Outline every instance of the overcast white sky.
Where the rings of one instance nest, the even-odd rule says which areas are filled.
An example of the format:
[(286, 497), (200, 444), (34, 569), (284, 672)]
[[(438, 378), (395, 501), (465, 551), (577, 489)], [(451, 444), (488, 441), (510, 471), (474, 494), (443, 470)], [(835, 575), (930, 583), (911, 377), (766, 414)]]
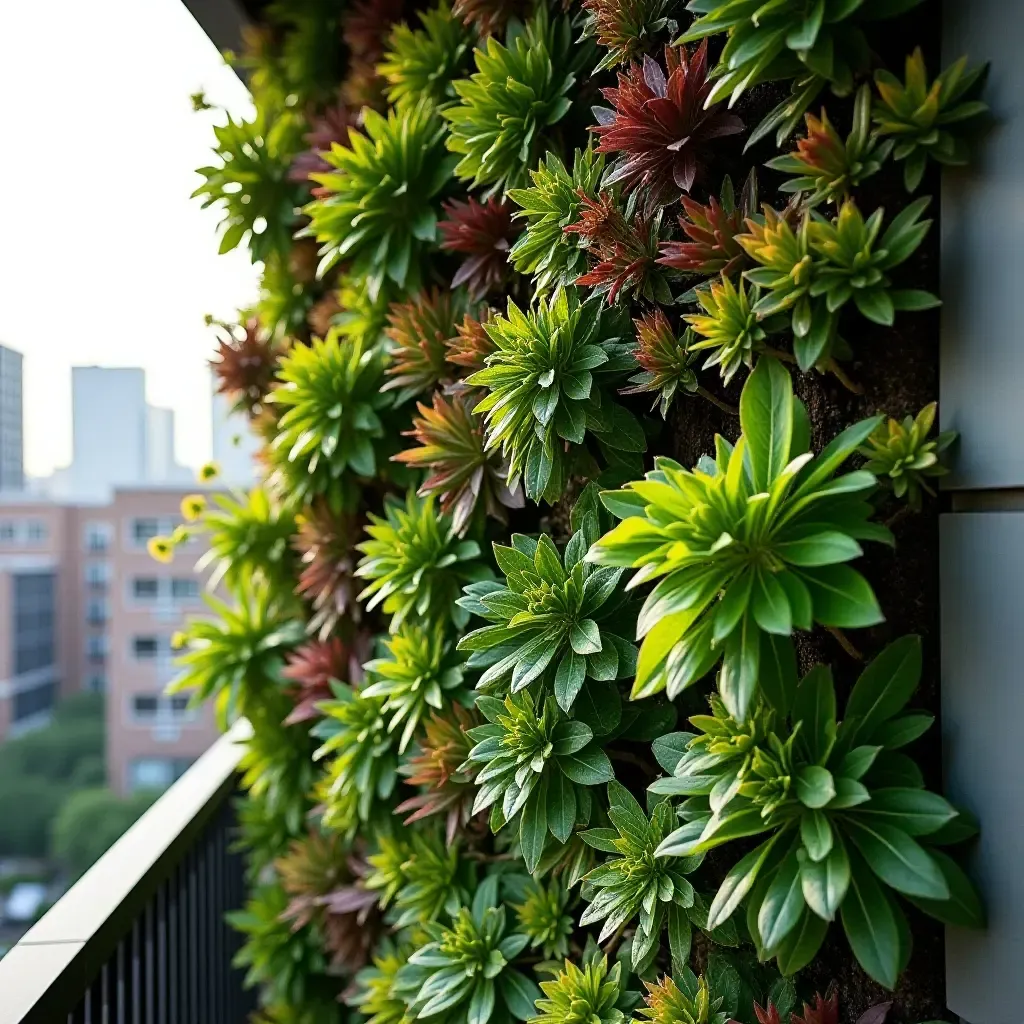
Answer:
[(188, 197), (199, 181), (193, 170), (209, 160), (211, 114), (193, 114), (189, 98), (198, 88), (236, 114), (248, 110), (248, 94), (179, 0), (0, 0), (0, 341), (25, 355), (26, 471), (38, 476), (70, 461), (70, 366), (75, 365), (142, 366), (146, 370), (149, 402), (176, 410), (178, 460), (195, 466), (209, 456), (209, 381), (206, 363), (213, 337), (202, 321), (207, 312), (226, 318), (255, 298), (256, 275), (245, 253), (217, 256), (216, 215)]

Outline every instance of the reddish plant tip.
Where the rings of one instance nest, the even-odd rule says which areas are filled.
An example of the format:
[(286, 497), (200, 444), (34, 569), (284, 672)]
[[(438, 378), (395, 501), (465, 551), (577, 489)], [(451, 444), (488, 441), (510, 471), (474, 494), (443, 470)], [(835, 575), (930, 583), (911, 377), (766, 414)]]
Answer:
[(472, 298), (479, 299), (489, 292), (499, 290), (509, 278), (508, 253), (516, 237), (522, 232), (524, 225), (513, 220), (514, 207), (503, 199), (492, 197), (483, 205), (471, 196), (467, 202), (453, 200), (445, 203), (443, 207), (448, 219), (438, 224), (441, 237), (440, 246), (443, 250), (465, 254), (469, 257), (460, 266), (452, 282), (453, 289), (465, 284)]
[(648, 192), (648, 205), (666, 205), (688, 192), (704, 172), (711, 140), (743, 131), (743, 121), (716, 103), (706, 110), (704, 105), (713, 85), (708, 76), (707, 39), (691, 54), (683, 47), (665, 47), (665, 68), (648, 55), (618, 75), (618, 86), (601, 90), (612, 108), (594, 107), (599, 123), (591, 129), (599, 136), (598, 152), (620, 154), (604, 184), (622, 183), (627, 192), (643, 186)]

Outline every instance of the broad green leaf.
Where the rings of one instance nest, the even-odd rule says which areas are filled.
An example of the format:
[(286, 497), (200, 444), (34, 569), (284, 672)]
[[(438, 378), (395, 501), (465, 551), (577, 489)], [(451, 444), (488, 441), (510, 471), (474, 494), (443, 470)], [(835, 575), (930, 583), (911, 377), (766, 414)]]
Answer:
[(542, 855), (548, 830), (547, 815), (547, 802), (548, 780), (546, 775), (527, 801), (521, 814), (520, 840), (524, 861), (529, 872), (534, 873)]
[(777, 833), (740, 859), (730, 870), (721, 884), (708, 913), (708, 928), (717, 928), (730, 918), (756, 881), (768, 857), (779, 838)]
[(921, 672), (921, 638), (909, 634), (891, 643), (864, 669), (853, 688), (846, 706), (846, 717), (857, 719), (856, 737), (860, 743), (871, 743), (878, 727), (901, 711), (917, 688)]
[[(573, 706), (576, 718), (588, 725), (596, 737), (605, 736), (613, 732), (618, 726), (622, 717), (622, 700), (615, 682), (589, 679), (576, 698)], [(556, 697), (558, 691), (556, 679)]]
[(552, 772), (547, 785), (547, 825), (553, 836), (561, 843), (567, 842), (571, 836), (576, 817), (577, 808), (574, 785), (562, 772)]
[(832, 774), (826, 769), (818, 765), (804, 765), (796, 771), (795, 788), (797, 797), (806, 808), (818, 809), (824, 807), (832, 800), (836, 793), (835, 783)]
[(867, 974), (884, 987), (892, 991), (898, 978), (902, 956), (901, 936), (892, 907), (866, 864), (858, 858), (851, 866), (849, 889), (841, 907), (841, 917), (844, 929), (855, 956)]
[(905, 832), (892, 825), (874, 820), (866, 821), (863, 816), (850, 816), (846, 825), (846, 831), (876, 875), (889, 886), (906, 895), (941, 900), (949, 898), (949, 891), (942, 873), (935, 862), (923, 848)]
[(836, 840), (825, 858), (816, 862), (807, 857), (801, 861), (801, 881), (804, 898), (807, 904), (816, 915), (827, 921), (833, 920), (846, 895), (850, 879), (850, 862), (841, 841)]
[(511, 1015), (518, 1020), (525, 1021), (536, 1014), (535, 1004), (537, 999), (542, 998), (542, 994), (537, 985), (517, 970), (503, 969), (496, 979), (504, 1001)]
[(827, 666), (818, 664), (801, 681), (797, 688), (791, 714), (794, 725), (798, 722), (802, 723), (798, 739), (799, 744), (806, 749), (811, 762), (821, 764), (828, 753), (831, 740), (830, 731), (834, 726), (837, 711), (835, 693), (831, 672)]
[(574, 754), (557, 757), (558, 765), (567, 777), (576, 784), (587, 786), (603, 784), (613, 779), (614, 775), (610, 761), (604, 751), (595, 746), (590, 746)]
[(861, 806), (854, 813), (857, 818), (865, 817), (875, 822), (884, 822), (898, 828), (912, 836), (928, 835), (937, 831), (957, 817), (957, 810), (941, 796), (923, 789), (896, 787), (872, 789), (870, 802)]
[(908, 897), (912, 903), (931, 916), (945, 923), (968, 928), (984, 928), (986, 923), (985, 911), (979, 895), (968, 877), (959, 865), (950, 857), (942, 851), (931, 849), (928, 854), (937, 863), (946, 881), (950, 894), (949, 898), (941, 901), (924, 899), (916, 897)]
[(800, 820), (800, 829), (801, 841), (804, 849), (811, 860), (817, 862), (823, 860), (829, 853), (833, 846), (833, 832), (826, 815), (818, 810), (807, 809), (803, 811)]
[(746, 440), (755, 492), (767, 491), (773, 481), (789, 461), (793, 427), (792, 382), (789, 373), (776, 358), (760, 358), (743, 388), (740, 401), (740, 416), (742, 433)]
[(777, 636), (762, 632), (760, 661), (759, 684), (763, 697), (776, 712), (784, 717), (788, 715), (798, 682), (798, 674), (794, 644), (790, 638)]
[(586, 674), (586, 660), (584, 656), (577, 653), (570, 649), (564, 654), (556, 672), (554, 683), (554, 692), (558, 705), (564, 711), (568, 712), (576, 699), (583, 684)]
[(809, 964), (817, 954), (824, 940), (828, 927), (827, 923), (806, 908), (797, 923), (776, 950), (776, 963), (781, 973), (787, 977), (795, 974)]
[(774, 951), (796, 925), (805, 907), (801, 886), (799, 861), (795, 850), (789, 853), (777, 870), (762, 901), (758, 914), (758, 928), (763, 947), (768, 951)]

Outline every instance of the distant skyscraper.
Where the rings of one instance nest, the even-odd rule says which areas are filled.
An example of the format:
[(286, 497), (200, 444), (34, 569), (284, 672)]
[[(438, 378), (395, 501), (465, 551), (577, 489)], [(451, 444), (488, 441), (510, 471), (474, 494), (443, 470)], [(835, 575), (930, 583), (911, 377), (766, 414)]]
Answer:
[(245, 415), (232, 412), (230, 402), (224, 395), (214, 392), (212, 398), (212, 457), (221, 468), (221, 480), (228, 486), (249, 487), (254, 483), (256, 475), (255, 455), (259, 445)]
[(175, 414), (173, 410), (147, 405), (146, 438), (146, 481), (150, 483), (175, 484), (184, 484), (194, 480), (194, 473), (176, 462), (175, 439)]
[(77, 500), (108, 500), (114, 486), (137, 485), (146, 479), (147, 449), (147, 408), (145, 398), (145, 372), (140, 368), (72, 367), (73, 456), (70, 485), (72, 496)]
[(24, 487), (23, 448), (23, 358), (21, 353), (0, 344), (0, 491), (22, 491)]

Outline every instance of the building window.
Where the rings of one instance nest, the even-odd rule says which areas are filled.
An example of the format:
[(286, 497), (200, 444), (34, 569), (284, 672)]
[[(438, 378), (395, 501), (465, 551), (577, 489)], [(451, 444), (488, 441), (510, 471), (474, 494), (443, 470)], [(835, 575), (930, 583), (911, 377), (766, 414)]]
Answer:
[(86, 551), (93, 554), (100, 554), (105, 553), (110, 549), (113, 531), (111, 524), (107, 522), (94, 522), (86, 523), (84, 529), (84, 538)]
[(171, 593), (172, 599), (177, 601), (188, 600), (194, 600), (198, 598), (199, 592), (198, 581), (193, 578), (173, 578), (171, 581)]
[(86, 618), (89, 625), (98, 627), (105, 625), (108, 620), (108, 608), (106, 599), (102, 598), (90, 598), (87, 604), (87, 609)]
[(110, 563), (99, 561), (88, 562), (85, 568), (85, 579), (86, 583), (91, 589), (98, 590), (105, 589), (110, 580)]
[(28, 521), (27, 530), (27, 537), (30, 542), (39, 542), (44, 541), (47, 537), (47, 530), (45, 521), (34, 519)]
[(16, 722), (48, 712), (53, 708), (55, 684), (51, 681), (14, 694), (12, 719)]
[(128, 767), (128, 785), (130, 790), (149, 789), (166, 789), (187, 770), (193, 761), (186, 758), (141, 757), (132, 759)]
[(105, 693), (107, 686), (106, 676), (102, 673), (93, 672), (88, 678), (86, 685), (87, 690), (94, 693)]
[(0, 523), (0, 543), (11, 543), (15, 541), (17, 536), (17, 523), (12, 520), (2, 520)]
[(158, 637), (154, 636), (134, 636), (132, 644), (133, 657), (138, 660), (151, 660), (156, 658), (160, 652), (160, 642)]
[(16, 574), (13, 578), (14, 627), (14, 674), (18, 675), (53, 665), (55, 660), (55, 577), (53, 573)]
[(190, 717), (189, 698), (184, 696), (166, 696), (159, 694), (133, 694), (131, 700), (131, 715), (137, 720), (148, 722), (159, 719), (179, 721)]
[(106, 658), (108, 650), (108, 642), (106, 634), (90, 634), (86, 640), (86, 652), (90, 660), (101, 661)]
[(160, 703), (158, 695), (148, 695), (138, 694), (133, 696), (132, 701), (132, 712), (134, 717), (142, 719), (152, 718), (156, 717)]
[(159, 596), (159, 579), (151, 577), (134, 577), (132, 583), (132, 590), (133, 596), (136, 600), (145, 601), (156, 600)]

